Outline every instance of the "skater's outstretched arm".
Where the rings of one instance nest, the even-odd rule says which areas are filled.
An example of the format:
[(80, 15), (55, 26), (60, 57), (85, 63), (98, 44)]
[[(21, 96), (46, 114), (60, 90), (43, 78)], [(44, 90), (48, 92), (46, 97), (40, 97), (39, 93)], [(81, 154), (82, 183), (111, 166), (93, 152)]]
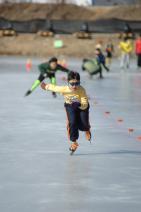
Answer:
[(48, 90), (54, 92), (61, 93), (62, 94), (68, 92), (67, 87), (68, 86), (59, 86), (51, 84), (47, 84), (43, 82), (41, 84), (41, 88), (45, 90)]
[(25, 93), (25, 96), (27, 96), (31, 94), (40, 84), (45, 78), (46, 77), (41, 74), (37, 80), (35, 80), (30, 89), (26, 91), (28, 92)]
[(61, 65), (58, 64), (57, 66), (57, 70), (68, 73), (70, 72), (70, 70), (66, 68)]
[[(70, 72), (70, 70), (66, 68), (61, 65), (58, 64), (57, 66), (57, 70), (67, 73), (67, 76)], [(68, 80), (64, 77), (62, 77), (62, 80), (66, 81)]]

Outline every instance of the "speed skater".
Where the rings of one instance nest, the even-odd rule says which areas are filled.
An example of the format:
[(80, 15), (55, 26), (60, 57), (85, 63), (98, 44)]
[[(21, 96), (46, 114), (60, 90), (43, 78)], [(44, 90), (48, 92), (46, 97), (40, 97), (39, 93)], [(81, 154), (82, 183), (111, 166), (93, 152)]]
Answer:
[[(57, 58), (54, 57), (52, 58), (47, 62), (43, 63), (38, 66), (38, 68), (40, 72), (40, 74), (37, 80), (35, 80), (31, 87), (25, 94), (25, 96), (27, 96), (31, 94), (40, 84), (45, 78), (49, 78), (52, 85), (56, 85), (56, 77), (55, 75), (58, 70), (68, 73), (69, 71), (68, 69), (58, 64), (58, 62)], [(52, 94), (55, 98), (56, 97), (56, 93), (54, 92), (52, 92)]]
[(66, 111), (67, 117), (67, 127), (68, 137), (71, 143), (70, 148), (71, 154), (76, 150), (78, 146), (78, 142), (77, 141), (79, 137), (79, 131), (84, 131), (86, 136), (86, 138), (89, 142), (91, 140), (91, 136), (89, 118), (89, 104), (87, 95), (85, 90), (80, 84), (80, 76), (78, 72), (71, 71), (68, 75), (68, 85), (64, 86), (58, 86), (51, 84), (45, 84), (43, 81), (41, 84), (42, 89), (47, 90), (54, 92), (57, 92), (63, 95), (65, 101), (64, 106)]

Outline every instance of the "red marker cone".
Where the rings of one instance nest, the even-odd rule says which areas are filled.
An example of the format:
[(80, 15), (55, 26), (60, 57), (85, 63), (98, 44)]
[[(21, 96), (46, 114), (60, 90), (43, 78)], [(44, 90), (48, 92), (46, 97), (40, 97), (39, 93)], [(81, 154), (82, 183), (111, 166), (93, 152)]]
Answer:
[(67, 68), (67, 64), (65, 59), (61, 59), (63, 60), (59, 60), (58, 63), (60, 65), (64, 67), (65, 68)]
[(30, 72), (29, 71), (31, 70), (32, 66), (32, 64), (31, 59), (28, 59), (26, 63), (26, 71)]
[(138, 139), (136, 140), (141, 142), (141, 136), (138, 136), (137, 138)]
[(116, 120), (119, 122), (123, 122), (123, 120), (124, 119), (120, 118)]
[(65, 59), (63, 60), (62, 61), (62, 66), (66, 68), (67, 68), (67, 63)]
[(130, 133), (134, 131), (134, 129), (132, 128), (128, 128), (128, 132)]
[(111, 113), (108, 111), (106, 111), (105, 114), (108, 115)]

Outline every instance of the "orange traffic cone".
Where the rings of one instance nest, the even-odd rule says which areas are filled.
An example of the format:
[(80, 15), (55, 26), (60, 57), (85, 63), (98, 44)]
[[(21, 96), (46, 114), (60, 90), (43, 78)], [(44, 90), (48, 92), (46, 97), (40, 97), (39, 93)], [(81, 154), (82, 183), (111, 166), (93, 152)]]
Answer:
[(28, 59), (26, 63), (26, 71), (29, 72), (30, 71), (32, 67), (32, 63), (31, 59)]

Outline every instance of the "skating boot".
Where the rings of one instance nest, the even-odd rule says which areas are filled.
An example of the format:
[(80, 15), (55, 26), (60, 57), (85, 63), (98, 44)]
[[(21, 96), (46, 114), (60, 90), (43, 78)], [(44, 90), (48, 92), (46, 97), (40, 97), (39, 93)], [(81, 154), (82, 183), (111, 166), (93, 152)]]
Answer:
[(71, 147), (68, 149), (72, 152), (70, 154), (72, 155), (76, 150), (78, 147), (79, 146), (77, 142), (75, 141), (76, 142), (72, 142)]
[(90, 141), (91, 144), (91, 132), (90, 131), (86, 131), (85, 133), (86, 137), (86, 140)]

